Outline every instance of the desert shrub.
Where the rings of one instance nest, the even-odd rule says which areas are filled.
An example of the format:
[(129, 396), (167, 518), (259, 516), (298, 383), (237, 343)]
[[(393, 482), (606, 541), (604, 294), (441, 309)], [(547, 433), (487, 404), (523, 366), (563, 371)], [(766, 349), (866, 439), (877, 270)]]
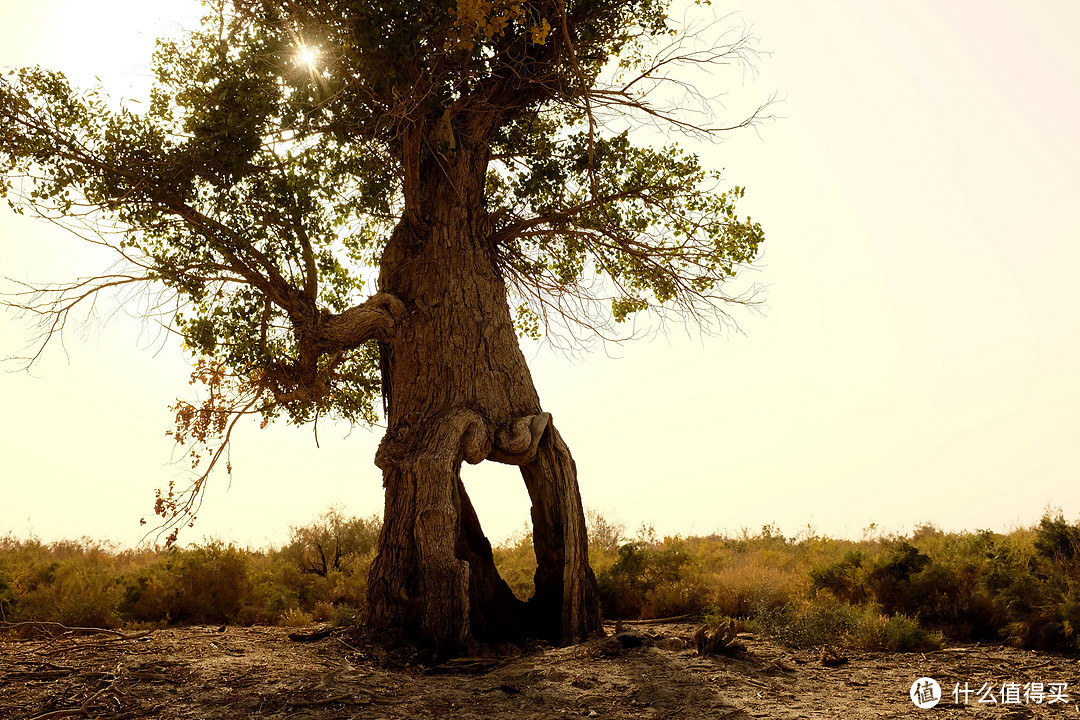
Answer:
[(790, 647), (804, 648), (832, 645), (879, 651), (904, 652), (926, 651), (942, 647), (942, 635), (922, 627), (916, 619), (900, 614), (888, 615), (875, 603), (854, 605), (841, 601), (830, 595), (822, 595), (801, 603), (789, 603), (777, 608), (763, 609), (750, 620), (753, 628)]
[(931, 562), (930, 557), (920, 551), (904, 539), (889, 546), (875, 557), (866, 576), (866, 589), (889, 612), (911, 612), (918, 607), (921, 595), (921, 584), (915, 579)]
[(856, 604), (864, 602), (868, 599), (867, 568), (863, 566), (866, 560), (865, 552), (860, 548), (852, 548), (845, 553), (840, 561), (813, 568), (809, 572), (813, 592), (826, 589), (837, 599), (847, 603)]
[[(531, 528), (527, 523), (522, 529), (493, 548), (494, 561), (500, 575), (507, 583), (518, 599), (528, 601), (535, 592), (534, 579), (537, 566)], [(616, 521), (611, 521), (595, 510), (586, 510), (589, 550), (589, 564), (598, 577), (614, 563), (621, 545), (624, 541), (625, 525)]]
[(117, 582), (117, 555), (112, 547), (86, 539), (45, 545), (36, 539), (21, 541), (8, 536), (0, 545), (0, 613), (8, 621), (47, 621), (73, 625), (115, 627), (122, 623), (116, 608), (122, 591)]
[(523, 601), (529, 600), (535, 592), (534, 577), (537, 566), (530, 528), (527, 526), (492, 549), (494, 561), (499, 574), (507, 583), (517, 598)]
[(1054, 515), (1047, 513), (1041, 519), (1033, 543), (1034, 549), (1039, 556), (1052, 562), (1068, 573), (1074, 569), (1073, 562), (1080, 554), (1080, 526), (1070, 525), (1059, 512)]
[(254, 551), (214, 541), (197, 547), (121, 551), (89, 541), (63, 541), (47, 545), (35, 539), (23, 540), (0, 536), (0, 620), (48, 620), (69, 624), (115, 626), (120, 624), (209, 623), (278, 624), (291, 609), (329, 619), (336, 605), (362, 606), (365, 602), (367, 574), (373, 557), (378, 520), (335, 519), (330, 513), (322, 518), (336, 534), (325, 573), (315, 572), (298, 560), (297, 545), (280, 550)]
[(215, 623), (235, 622), (251, 591), (251, 584), (248, 574), (249, 554), (236, 546), (215, 541), (189, 549), (172, 548), (161, 559), (127, 578), (121, 609), (125, 616), (140, 622)]
[(1077, 650), (1080, 646), (1080, 546), (1080, 525), (1068, 523), (1059, 512), (1055, 514), (1045, 513), (1036, 529), (1032, 541), (1033, 554), (1028, 563), (1028, 574), (1010, 578), (1010, 582), (1002, 582), (1002, 602), (1007, 604), (1007, 622), (1003, 634), (1013, 643), (1029, 647)]
[(334, 606), (340, 604), (359, 606), (365, 602), (367, 573), (371, 560), (371, 555), (361, 557), (351, 556), (341, 564), (341, 570), (332, 570), (325, 576), (304, 572), (289, 559), (272, 553), (268, 555), (253, 555), (253, 566), (249, 574), (250, 588), (244, 599), (244, 605), (236, 620), (241, 624), (275, 625), (283, 623), (287, 612), (294, 609), (314, 615), (316, 619), (327, 620), (332, 617)]
[(279, 624), (288, 627), (303, 627), (311, 625), (314, 621), (313, 616), (305, 612), (298, 608), (292, 608), (283, 614)]
[(0, 566), (0, 621), (9, 621), (17, 601), (11, 577), (5, 569)]
[(290, 527), (290, 541), (280, 553), (290, 559), (302, 572), (323, 577), (334, 571), (340, 571), (353, 558), (372, 554), (376, 547), (382, 523), (378, 515), (365, 518), (359, 517), (345, 517), (339, 509), (333, 507), (306, 526)]
[(355, 627), (359, 626), (363, 623), (364, 613), (360, 608), (346, 605), (339, 605), (334, 607), (334, 614), (331, 620), (333, 625), (341, 627)]
[(615, 562), (597, 577), (602, 611), (608, 618), (640, 618), (646, 613), (651, 617), (696, 613), (705, 610), (708, 604), (708, 591), (685, 542), (680, 537), (669, 537), (658, 543), (651, 528), (643, 528), (638, 540), (620, 546)]
[(780, 569), (762, 566), (755, 562), (745, 562), (747, 558), (743, 562), (722, 568), (713, 575), (711, 583), (712, 589), (711, 597), (712, 611), (718, 614), (736, 618), (747, 618), (765, 610), (775, 609), (795, 600), (799, 595), (791, 586), (791, 578)]
[[(58, 569), (55, 580), (51, 587), (56, 590), (48, 599), (39, 598), (37, 605), (51, 605), (53, 620), (69, 626), (108, 627), (118, 627), (123, 623), (117, 612), (117, 606), (122, 595), (122, 589), (117, 579), (108, 568), (97, 565), (69, 561), (62, 564)], [(34, 603), (32, 596), (24, 606)]]
[(829, 644), (846, 644), (848, 635), (855, 623), (857, 613), (851, 605), (831, 599), (805, 603), (801, 605), (791, 602), (775, 607), (760, 607), (751, 616), (751, 627), (768, 635), (782, 644), (795, 648), (804, 648)]
[(854, 605), (870, 604), (881, 609), (884, 617), (918, 617), (921, 624), (932, 628), (949, 629), (956, 636), (970, 637), (984, 632), (991, 623), (987, 618), (994, 613), (988, 602), (988, 596), (976, 583), (970, 567), (966, 568), (934, 559), (904, 539), (884, 543), (871, 554), (862, 548), (849, 549), (839, 561), (809, 570), (811, 595), (815, 596), (823, 591), (837, 600)]
[(869, 605), (855, 610), (854, 621), (849, 631), (850, 644), (861, 649), (896, 652), (919, 652), (940, 649), (944, 639), (941, 633), (927, 630), (915, 619), (902, 614), (890, 615), (881, 614), (877, 606)]
[(300, 587), (295, 583), (289, 583), (289, 569), (299, 578), (299, 573), (292, 568), (272, 567), (261, 569), (250, 576), (249, 590), (245, 595), (244, 601), (235, 621), (242, 625), (277, 625), (286, 612), (301, 605)]
[(116, 608), (123, 591), (110, 568), (86, 559), (74, 558), (50, 564), (24, 589), (15, 617), (20, 620), (49, 621), (72, 626), (101, 627), (117, 627), (122, 623)]
[[(931, 647), (944, 636), (960, 641), (1001, 641), (1039, 649), (1080, 650), (1080, 527), (1049, 511), (1036, 526), (1003, 534), (983, 530), (950, 534), (925, 524), (908, 537), (873, 535), (860, 541), (834, 540), (806, 530), (798, 539), (785, 537), (773, 524), (756, 533), (660, 539), (646, 526), (628, 543), (621, 524), (589, 512), (590, 559), (597, 576), (604, 614), (611, 619), (695, 614), (737, 619), (800, 648), (825, 643), (884, 650), (910, 650)], [(290, 543), (279, 550), (251, 551), (217, 542), (186, 549), (123, 551), (88, 540), (55, 542), (0, 536), (0, 620), (50, 620), (73, 625), (117, 626), (122, 623), (157, 624), (166, 622), (268, 624), (309, 622), (308, 617), (348, 625), (359, 623), (378, 530), (378, 518), (346, 518), (333, 509), (308, 526), (294, 529)], [(523, 601), (532, 595), (535, 558), (527, 528), (493, 549), (499, 572)]]
[(701, 614), (713, 604), (711, 591), (703, 576), (699, 573), (692, 572), (688, 573), (684, 572), (678, 580), (663, 583), (651, 589), (646, 593), (640, 616), (648, 618), (659, 618)]
[(354, 556), (345, 563), (342, 570), (329, 576), (330, 583), (328, 596), (316, 599), (337, 604), (343, 604), (361, 607), (366, 603), (367, 577), (374, 557), (373, 553), (362, 556)]
[(626, 524), (610, 520), (598, 511), (591, 509), (586, 511), (586, 520), (589, 548), (589, 562), (594, 571), (598, 575), (608, 570), (618, 557), (619, 549), (626, 541)]
[(884, 617), (895, 618), (890, 630), (895, 636), (885, 646), (918, 644), (919, 639), (906, 639), (905, 621), (960, 641), (1005, 640), (1018, 646), (1047, 649), (1080, 649), (1076, 632), (1080, 617), (1080, 528), (1065, 521), (1060, 515), (1045, 515), (1033, 532), (1017, 531), (1007, 536), (984, 530), (949, 535), (929, 526), (921, 526), (910, 540), (896, 539), (852, 549), (835, 562), (820, 565), (809, 570), (811, 597), (821, 592), (847, 603), (880, 607)]
[(335, 614), (335, 610), (333, 604), (321, 600), (320, 602), (316, 603), (311, 612), (312, 619), (317, 622), (326, 622), (332, 620)]

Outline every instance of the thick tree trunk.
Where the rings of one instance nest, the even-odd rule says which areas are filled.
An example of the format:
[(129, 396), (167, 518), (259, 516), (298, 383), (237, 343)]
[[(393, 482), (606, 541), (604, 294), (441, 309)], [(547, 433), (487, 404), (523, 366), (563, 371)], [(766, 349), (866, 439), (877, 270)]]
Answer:
[[(471, 168), (461, 158), (443, 182), (428, 184), (417, 204), (424, 212), (402, 223), (384, 251), (379, 288), (403, 301), (406, 309), (384, 351), (384, 382), (388, 382), (388, 429), (375, 461), (384, 472), (385, 500), (384, 526), (368, 583), (369, 624), (376, 632), (431, 649), (439, 658), (468, 651), (471, 642), (517, 642), (532, 636), (559, 643), (578, 640), (601, 631), (595, 579), (588, 565), (584, 519), (573, 459), (541, 406), (514, 331), (505, 290), (484, 228), (482, 157)], [(534, 541), (538, 562), (535, 597), (527, 604), (516, 599), (495, 568), (491, 549), (460, 478), (461, 461), (476, 463), (488, 459), (519, 465), (533, 503)]]

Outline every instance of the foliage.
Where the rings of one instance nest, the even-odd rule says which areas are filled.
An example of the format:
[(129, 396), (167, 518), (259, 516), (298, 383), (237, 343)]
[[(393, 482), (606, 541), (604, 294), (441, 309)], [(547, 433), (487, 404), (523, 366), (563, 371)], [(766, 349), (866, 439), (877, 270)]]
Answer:
[(213, 542), (189, 550), (171, 549), (158, 561), (134, 574), (128, 581), (120, 611), (135, 621), (148, 622), (158, 621), (199, 624), (236, 622), (244, 597), (251, 593), (248, 555), (239, 548)]
[(1080, 649), (1075, 633), (1080, 583), (1080, 563), (1076, 563), (1080, 526), (1067, 523), (1061, 515), (1044, 515), (1035, 531), (1019, 531), (1006, 537), (986, 530), (952, 536), (924, 527), (910, 541), (894, 539), (871, 552), (861, 549), (849, 552), (837, 562), (811, 570), (813, 592), (825, 592), (847, 603), (880, 605), (885, 612), (917, 617), (920, 624), (960, 640), (1005, 640), (1023, 647)]
[(826, 645), (846, 645), (865, 650), (900, 652), (924, 651), (940, 648), (943, 638), (941, 634), (926, 630), (916, 620), (902, 614), (890, 615), (874, 604), (852, 605), (829, 598), (822, 598), (796, 603), (788, 603), (780, 607), (762, 611), (754, 616), (752, 626), (768, 634), (790, 647), (805, 648)]
[(596, 510), (592, 509), (586, 511), (586, 520), (588, 531), (589, 556), (590, 564), (596, 573), (600, 574), (607, 570), (615, 560), (621, 547), (626, 540), (626, 525), (620, 522), (610, 520)]
[(494, 560), (500, 576), (508, 585), (519, 600), (527, 601), (534, 595), (534, 575), (537, 568), (536, 556), (533, 547), (531, 530), (527, 526), (493, 548)]
[(377, 516), (366, 518), (347, 518), (336, 508), (331, 508), (315, 521), (305, 526), (290, 528), (290, 542), (281, 550), (282, 554), (293, 560), (302, 572), (314, 574), (327, 578), (331, 572), (343, 570), (354, 558), (374, 554), (381, 526), (381, 519)]
[[(951, 641), (1007, 642), (1022, 647), (1076, 651), (1080, 621), (1080, 572), (1075, 561), (1080, 523), (1068, 523), (1060, 514), (1044, 516), (1037, 526), (1002, 535), (988, 531), (948, 533), (924, 526), (909, 537), (887, 537), (850, 541), (820, 537), (786, 538), (775, 528), (752, 535), (658, 538), (647, 526), (610, 556), (598, 554), (606, 568), (597, 572), (607, 618), (644, 618), (696, 614), (714, 621), (731, 619), (797, 648), (829, 644), (890, 651), (921, 651)], [(190, 623), (295, 624), (316, 620), (355, 625), (361, 614), (371, 553), (353, 552), (325, 575), (304, 571), (293, 546), (267, 551), (246, 550), (214, 541), (188, 548), (121, 550), (88, 540), (50, 543), (0, 538), (0, 606), (7, 621), (48, 620), (74, 625)], [(529, 533), (523, 531), (494, 549), (500, 573), (523, 601), (531, 595), (535, 561)], [(312, 533), (336, 515), (344, 526), (372, 529), (373, 519), (347, 518), (333, 508), (304, 528)], [(622, 527), (591, 512), (592, 532)]]
[[(518, 598), (525, 601), (532, 597), (534, 590), (534, 576), (537, 566), (530, 529), (526, 524), (524, 528), (493, 548), (494, 559), (500, 575), (508, 584)], [(597, 510), (586, 510), (590, 564), (597, 576), (601, 576), (614, 562), (625, 539), (626, 525), (607, 518)]]
[[(215, 541), (183, 548), (120, 550), (89, 540), (60, 542), (47, 545), (35, 540), (19, 540), (9, 537), (0, 539), (0, 608), (6, 621), (38, 620), (85, 626), (114, 627), (123, 624), (153, 625), (171, 623), (295, 624), (304, 620), (353, 618), (364, 603), (367, 572), (373, 553), (370, 537), (365, 551), (347, 553), (326, 576), (303, 572), (289, 546), (278, 550), (253, 551)], [(376, 520), (343, 516), (333, 508), (315, 522), (297, 530), (315, 531), (328, 516), (337, 517), (344, 528), (378, 529)]]
[(11, 578), (4, 569), (0, 565), (0, 621), (5, 622), (9, 620), (16, 603), (16, 598)]
[(603, 613), (611, 618), (634, 618), (646, 613), (653, 616), (671, 616), (701, 612), (705, 606), (704, 588), (687, 545), (680, 537), (666, 538), (662, 543), (658, 541), (652, 528), (643, 527), (635, 541), (622, 545), (613, 564), (598, 576), (598, 586)]
[(66, 541), (47, 546), (35, 540), (20, 541), (8, 536), (0, 541), (0, 606), (7, 621), (31, 619), (69, 624), (87, 624), (99, 627), (116, 627), (123, 621), (116, 609), (123, 591), (117, 575), (127, 566), (127, 557), (106, 545), (86, 539), (78, 542)]

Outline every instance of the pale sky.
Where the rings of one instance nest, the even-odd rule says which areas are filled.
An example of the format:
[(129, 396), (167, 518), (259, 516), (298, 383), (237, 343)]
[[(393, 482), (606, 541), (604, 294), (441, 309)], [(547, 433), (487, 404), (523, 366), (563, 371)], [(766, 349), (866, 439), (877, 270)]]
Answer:
[[(777, 119), (706, 150), (707, 161), (749, 191), (741, 209), (763, 224), (768, 242), (748, 280), (767, 286), (763, 308), (733, 313), (741, 330), (705, 338), (674, 328), (665, 336), (569, 358), (544, 347), (527, 347), (539, 393), (576, 457), (584, 504), (628, 525), (653, 524), (659, 534), (755, 531), (773, 522), (788, 536), (806, 531), (857, 538), (872, 523), (887, 531), (908, 532), (925, 521), (947, 529), (1007, 529), (1036, 523), (1046, 507), (1061, 508), (1070, 521), (1080, 517), (1080, 327), (1075, 276), (1080, 265), (1080, 44), (1080, 5), (1072, 0), (757, 1), (718, 8), (752, 29), (764, 51), (753, 73), (729, 87), (732, 111), (775, 93)], [(73, 332), (29, 373), (0, 374), (0, 531), (50, 540), (84, 535), (133, 545), (143, 535), (137, 520), (150, 514), (154, 489), (184, 475), (172, 464), (169, 404), (186, 392), (189, 368), (179, 348), (134, 317), (100, 302), (100, 321)], [(210, 536), (255, 546), (284, 541), (289, 524), (303, 524), (334, 503), (361, 516), (382, 511), (381, 477), (371, 461), (382, 430), (322, 425), (317, 450), (310, 428), (243, 429), (233, 441), (234, 477), (216, 476), (190, 541)], [(100, 79), (114, 95), (145, 93), (153, 37), (191, 19), (193, 2), (0, 1), (0, 69), (33, 63), (62, 70), (82, 86)], [(0, 208), (0, 275), (43, 282), (97, 274), (109, 261), (58, 229), (17, 216)], [(485, 464), (463, 473), (488, 535), (497, 541), (524, 527), (528, 497), (514, 468)], [(24, 321), (0, 313), (0, 356), (18, 354), (32, 336)]]

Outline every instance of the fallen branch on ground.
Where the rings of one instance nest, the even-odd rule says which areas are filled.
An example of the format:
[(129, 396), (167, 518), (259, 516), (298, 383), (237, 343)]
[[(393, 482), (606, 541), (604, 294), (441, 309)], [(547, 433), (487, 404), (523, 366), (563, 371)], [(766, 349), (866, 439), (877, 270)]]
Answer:
[(55, 637), (70, 634), (110, 634), (121, 640), (136, 640), (147, 636), (155, 631), (151, 630), (135, 633), (125, 633), (121, 631), (105, 628), (83, 627), (73, 627), (54, 622), (31, 621), (29, 622), (0, 622), (0, 630), (11, 630), (34, 629), (49, 633)]
[(89, 710), (92, 703), (107, 691), (113, 688), (115, 682), (109, 682), (87, 698), (80, 707), (76, 708), (57, 710), (34, 716), (29, 720), (52, 720), (56, 718), (80, 716), (89, 716)]

